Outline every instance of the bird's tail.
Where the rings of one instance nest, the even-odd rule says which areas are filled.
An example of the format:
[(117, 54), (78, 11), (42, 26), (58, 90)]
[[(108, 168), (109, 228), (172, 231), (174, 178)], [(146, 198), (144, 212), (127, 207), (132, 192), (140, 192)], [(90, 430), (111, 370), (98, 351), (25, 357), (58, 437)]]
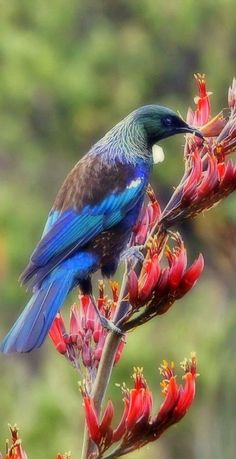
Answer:
[(56, 315), (66, 298), (73, 285), (74, 276), (72, 272), (68, 271), (64, 276), (58, 276), (50, 281), (44, 282), (40, 288), (35, 292), (22, 313), (4, 339), (0, 344), (0, 352), (6, 353), (17, 352), (28, 352), (41, 346), (47, 334)]

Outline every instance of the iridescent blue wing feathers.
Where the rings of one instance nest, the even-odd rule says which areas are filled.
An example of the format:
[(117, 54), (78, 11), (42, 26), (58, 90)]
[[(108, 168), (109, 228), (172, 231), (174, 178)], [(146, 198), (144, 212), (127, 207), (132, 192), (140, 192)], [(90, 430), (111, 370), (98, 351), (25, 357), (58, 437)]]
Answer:
[[(73, 193), (70, 188), (66, 194), (65, 189), (65, 185), (62, 189), (63, 195), (63, 201), (61, 200), (60, 193), (55, 205), (59, 207), (51, 211), (44, 231), (44, 235), (34, 251), (31, 258), (31, 262), (23, 273), (21, 279), (22, 283), (28, 283), (32, 286), (39, 282), (53, 269), (63, 260), (70, 256), (88, 243), (103, 231), (113, 227), (124, 219), (126, 214), (134, 207), (144, 192), (147, 180), (142, 171), (137, 172), (131, 176), (127, 174), (128, 166), (121, 178), (120, 172), (117, 166), (115, 173), (110, 170), (109, 178), (110, 186), (109, 192), (104, 195), (103, 177), (101, 174), (93, 180), (91, 178), (90, 185), (89, 194), (83, 193), (84, 199), (83, 203), (75, 198), (75, 194), (79, 192), (76, 186)], [(84, 181), (80, 177), (80, 167), (74, 170), (74, 175), (77, 175), (77, 182), (83, 186)], [(65, 201), (68, 205), (75, 206), (72, 208), (65, 208)], [(70, 194), (70, 202), (67, 195)]]

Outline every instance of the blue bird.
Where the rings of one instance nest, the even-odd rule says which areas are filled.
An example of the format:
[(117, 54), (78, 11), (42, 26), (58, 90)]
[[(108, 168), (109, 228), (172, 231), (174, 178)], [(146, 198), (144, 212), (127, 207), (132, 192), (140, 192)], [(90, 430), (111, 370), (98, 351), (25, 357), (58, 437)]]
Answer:
[[(114, 275), (122, 253), (126, 248), (143, 203), (146, 188), (148, 184), (153, 163), (152, 148), (156, 142), (179, 133), (194, 133), (202, 138), (202, 134), (188, 125), (172, 110), (158, 105), (148, 105), (135, 110), (109, 131), (102, 139), (98, 141), (70, 172), (59, 191), (54, 204), (49, 214), (41, 239), (33, 252), (28, 265), (21, 276), (21, 282), (32, 289), (32, 297), (16, 322), (0, 345), (0, 351), (5, 353), (16, 352), (28, 352), (42, 345), (55, 317), (68, 295), (74, 287), (79, 286), (82, 292), (92, 295), (91, 274), (100, 269), (105, 278)], [(103, 325), (114, 331), (119, 332), (115, 325), (100, 316)]]

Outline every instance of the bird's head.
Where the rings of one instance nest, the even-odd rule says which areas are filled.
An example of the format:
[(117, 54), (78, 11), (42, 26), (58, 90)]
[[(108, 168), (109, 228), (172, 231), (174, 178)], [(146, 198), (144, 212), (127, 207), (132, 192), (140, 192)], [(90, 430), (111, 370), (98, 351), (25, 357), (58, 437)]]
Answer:
[(112, 162), (118, 160), (125, 163), (130, 162), (134, 163), (140, 158), (150, 162), (151, 156), (154, 163), (162, 161), (164, 158), (162, 149), (154, 144), (161, 140), (179, 133), (193, 133), (197, 136), (203, 139), (201, 132), (194, 127), (190, 126), (179, 116), (173, 111), (165, 107), (157, 105), (146, 105), (135, 110), (117, 124), (99, 141), (92, 147), (92, 152), (100, 155), (102, 153), (104, 160)]
[(168, 108), (162, 106), (156, 105), (147, 105), (140, 108), (133, 112), (133, 116), (135, 121), (145, 133), (146, 139), (149, 147), (152, 147), (156, 143), (161, 140), (179, 133), (193, 133), (197, 136), (203, 138), (203, 136), (200, 131), (195, 128), (190, 126), (179, 116), (173, 111)]

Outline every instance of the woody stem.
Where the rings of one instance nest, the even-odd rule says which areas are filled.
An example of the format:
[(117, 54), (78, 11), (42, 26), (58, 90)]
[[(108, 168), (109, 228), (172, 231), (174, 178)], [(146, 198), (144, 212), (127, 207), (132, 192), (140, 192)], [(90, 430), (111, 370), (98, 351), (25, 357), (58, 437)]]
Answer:
[[(100, 416), (101, 408), (102, 404), (110, 379), (118, 346), (122, 338), (122, 336), (112, 332), (108, 334), (104, 346), (95, 381), (94, 382), (91, 394), (98, 417)], [(114, 318), (114, 323), (119, 325), (125, 312), (123, 311), (127, 309), (128, 300), (126, 300), (128, 288), (127, 285), (127, 279), (128, 269), (126, 264), (121, 287), (118, 303), (116, 314)], [(81, 459), (95, 459), (98, 457), (96, 453), (96, 446), (89, 437), (86, 425), (85, 426), (83, 444)], [(161, 251), (165, 245), (168, 236), (163, 226), (162, 228), (159, 228), (158, 235), (159, 250)], [(135, 270), (139, 276), (141, 269), (140, 264), (136, 263)], [(158, 230), (156, 226), (154, 230)], [(154, 231), (152, 233), (153, 236)]]
[[(99, 417), (101, 409), (102, 402), (108, 386), (111, 375), (117, 348), (122, 338), (123, 337), (114, 333), (110, 333), (107, 337), (104, 347), (98, 370), (95, 381), (93, 386), (91, 395), (93, 399), (95, 408)], [(88, 459), (94, 457), (91, 455), (95, 454), (94, 458), (96, 458), (96, 448), (94, 444), (89, 437), (88, 431), (86, 426), (85, 426), (82, 452), (81, 459)], [(119, 299), (117, 311), (117, 317), (122, 306), (122, 301), (124, 294), (126, 286), (127, 272), (126, 268), (123, 278)]]

